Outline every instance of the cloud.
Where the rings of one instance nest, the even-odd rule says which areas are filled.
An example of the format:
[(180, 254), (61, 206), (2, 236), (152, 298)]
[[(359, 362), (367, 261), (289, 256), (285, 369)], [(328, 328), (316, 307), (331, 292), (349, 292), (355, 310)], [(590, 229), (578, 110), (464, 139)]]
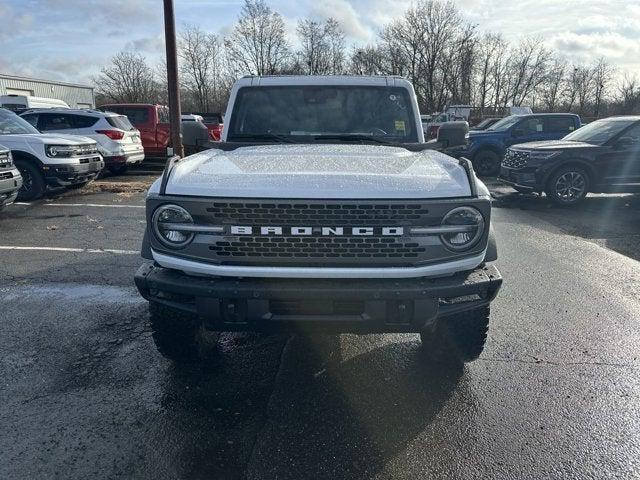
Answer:
[[(0, 28), (0, 40), (15, 35), (15, 32), (21, 32), (29, 29), (33, 23), (34, 18), (32, 14), (27, 12), (18, 12), (11, 6), (7, 4), (0, 4), (0, 19), (2, 19), (3, 28)], [(8, 26), (12, 28), (5, 28)]]
[(165, 45), (164, 38), (162, 35), (160, 35), (135, 39), (128, 42), (124, 45), (124, 49), (128, 51), (132, 51), (142, 53), (150, 53), (155, 54), (163, 52), (165, 49)]
[(309, 3), (309, 16), (323, 18), (321, 19), (333, 18), (340, 23), (347, 36), (357, 41), (368, 41), (371, 37), (371, 30), (364, 25), (361, 17), (356, 11), (353, 5), (348, 0), (326, 0), (322, 1)]

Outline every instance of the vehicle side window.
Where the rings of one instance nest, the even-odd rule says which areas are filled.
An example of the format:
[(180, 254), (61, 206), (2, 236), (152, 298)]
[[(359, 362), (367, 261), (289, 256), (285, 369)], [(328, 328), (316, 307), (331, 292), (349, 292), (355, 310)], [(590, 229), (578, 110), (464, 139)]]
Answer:
[(44, 114), (40, 114), (38, 125), (39, 125), (38, 129), (43, 132), (48, 131), (71, 129), (74, 128), (72, 118), (73, 116), (64, 114), (50, 113), (46, 113)]
[(159, 123), (169, 123), (169, 113), (168, 109), (163, 107), (159, 107), (158, 110), (158, 118)]
[(105, 110), (112, 112), (120, 114), (125, 116), (129, 119), (130, 123), (135, 126), (148, 123), (149, 117), (149, 113), (146, 107), (141, 108), (137, 107), (115, 107), (113, 108), (108, 108)]
[(546, 132), (568, 134), (575, 130), (575, 123), (572, 117), (548, 117), (547, 119)]
[(620, 139), (625, 139), (629, 144), (633, 144), (637, 148), (640, 144), (640, 124), (636, 124), (636, 125), (632, 127), (621, 135)]
[(33, 114), (29, 115), (25, 115), (21, 117), (23, 118), (32, 125), (37, 128), (38, 119), (39, 115), (37, 114)]
[(538, 133), (542, 133), (545, 131), (544, 126), (544, 120), (541, 118), (537, 118), (535, 117), (526, 119), (518, 124), (515, 129), (517, 131), (523, 135), (530, 135)]
[(70, 115), (74, 128), (88, 128), (94, 125), (98, 121), (97, 117), (88, 116), (84, 115)]

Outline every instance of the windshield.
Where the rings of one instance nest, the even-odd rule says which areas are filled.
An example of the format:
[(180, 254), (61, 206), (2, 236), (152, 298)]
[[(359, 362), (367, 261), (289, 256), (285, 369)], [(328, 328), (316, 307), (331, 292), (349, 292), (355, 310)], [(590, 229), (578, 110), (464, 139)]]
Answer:
[(519, 122), (523, 117), (514, 115), (505, 118), (497, 122), (485, 130), (498, 131), (504, 131), (508, 129), (512, 126)]
[(352, 135), (365, 136), (389, 142), (417, 142), (416, 122), (409, 92), (402, 88), (356, 86), (275, 86), (273, 87), (246, 87), (239, 90), (235, 103), (228, 137), (228, 141), (237, 141), (251, 137), (262, 136), (293, 138), (304, 141), (305, 137), (314, 137), (319, 135), (346, 136)]
[(600, 145), (603, 144), (632, 124), (635, 120), (619, 119), (605, 119), (596, 121), (584, 126), (564, 137), (564, 140), (579, 142), (583, 142)]
[(25, 120), (14, 113), (4, 109), (0, 109), (0, 135), (13, 134), (39, 134), (38, 130)]

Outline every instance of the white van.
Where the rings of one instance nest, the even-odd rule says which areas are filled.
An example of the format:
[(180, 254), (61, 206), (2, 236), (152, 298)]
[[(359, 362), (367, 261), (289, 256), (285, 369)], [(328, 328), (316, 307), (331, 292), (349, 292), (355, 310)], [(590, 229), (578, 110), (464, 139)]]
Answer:
[(11, 95), (4, 95), (0, 96), (0, 107), (15, 111), (22, 111), (26, 109), (39, 108), (70, 108), (68, 104), (61, 100), (23, 95), (9, 94)]

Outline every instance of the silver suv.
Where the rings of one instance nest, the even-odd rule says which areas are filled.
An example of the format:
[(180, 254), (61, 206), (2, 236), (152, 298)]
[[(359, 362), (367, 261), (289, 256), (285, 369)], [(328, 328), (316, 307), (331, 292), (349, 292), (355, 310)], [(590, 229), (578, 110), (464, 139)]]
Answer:
[(144, 152), (139, 131), (130, 123), (127, 117), (115, 113), (84, 109), (64, 109), (32, 109), (21, 114), (22, 117), (43, 133), (62, 133), (82, 136), (94, 139), (97, 143), (98, 150), (103, 157), (107, 169), (114, 173), (124, 173), (130, 165), (142, 162), (144, 158)]

